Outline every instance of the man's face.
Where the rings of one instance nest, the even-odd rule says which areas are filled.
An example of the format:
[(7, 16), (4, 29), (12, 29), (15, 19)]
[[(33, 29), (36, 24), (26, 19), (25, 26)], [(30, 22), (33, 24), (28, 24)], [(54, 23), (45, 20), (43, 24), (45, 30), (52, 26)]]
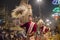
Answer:
[(31, 21), (33, 20), (32, 17), (29, 17), (28, 20)]

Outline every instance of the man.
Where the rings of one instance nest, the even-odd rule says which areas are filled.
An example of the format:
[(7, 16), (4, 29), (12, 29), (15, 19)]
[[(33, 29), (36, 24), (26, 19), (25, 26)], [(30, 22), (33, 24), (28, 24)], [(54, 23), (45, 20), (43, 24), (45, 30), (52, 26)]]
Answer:
[(49, 36), (47, 34), (49, 30), (50, 29), (43, 24), (41, 24), (40, 29), (41, 39), (43, 40), (47, 40), (47, 36)]
[(34, 35), (37, 29), (37, 25), (34, 21), (33, 23), (33, 18), (30, 14), (28, 18), (29, 22), (28, 22), (20, 26), (22, 27), (26, 27), (27, 38), (29, 38), (26, 40), (35, 40), (34, 36), (35, 37)]
[(44, 34), (48, 32), (49, 28), (44, 25), (43, 24), (40, 28), (40, 32)]

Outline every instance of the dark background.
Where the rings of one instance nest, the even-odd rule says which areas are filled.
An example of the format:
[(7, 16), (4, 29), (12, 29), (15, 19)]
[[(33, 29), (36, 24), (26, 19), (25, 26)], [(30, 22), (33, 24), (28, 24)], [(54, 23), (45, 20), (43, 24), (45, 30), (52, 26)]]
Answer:
[[(43, 0), (43, 3), (41, 3), (40, 8), (42, 14), (44, 17), (49, 17), (52, 13), (53, 8), (55, 8), (57, 6), (52, 4), (52, 0)], [(18, 6), (21, 0), (0, 0), (0, 8), (3, 8), (4, 6), (9, 15), (11, 14), (12, 11), (15, 7)], [(34, 16), (39, 16), (40, 14), (39, 14), (39, 4), (36, 2), (36, 0), (29, 0), (29, 4), (31, 4), (32, 6)], [(58, 5), (57, 5), (58, 6)]]

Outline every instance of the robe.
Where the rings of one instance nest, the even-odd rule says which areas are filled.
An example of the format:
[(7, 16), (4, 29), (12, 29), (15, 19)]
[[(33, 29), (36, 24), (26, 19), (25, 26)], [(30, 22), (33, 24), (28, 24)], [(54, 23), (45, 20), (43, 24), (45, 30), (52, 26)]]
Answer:
[[(30, 27), (31, 22), (28, 22), (20, 26), (22, 27), (26, 27), (26, 33), (27, 33)], [(34, 34), (37, 30), (37, 25), (36, 22), (33, 26), (31, 33), (34, 32)], [(28, 38), (28, 36), (26, 40), (35, 40), (35, 35), (33, 34), (32, 36)]]
[[(31, 22), (28, 22), (20, 26), (22, 27), (26, 27), (26, 34), (30, 26)], [(37, 24), (35, 23), (31, 32), (36, 32), (37, 30)]]

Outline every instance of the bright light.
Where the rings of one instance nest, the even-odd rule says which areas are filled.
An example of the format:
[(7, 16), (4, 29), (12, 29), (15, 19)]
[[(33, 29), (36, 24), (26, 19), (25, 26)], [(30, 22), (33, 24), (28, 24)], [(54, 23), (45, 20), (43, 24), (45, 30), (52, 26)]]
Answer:
[(46, 25), (48, 25), (48, 26), (53, 22), (47, 22)]
[(37, 2), (41, 2), (43, 0), (37, 0)]
[(50, 25), (52, 22), (49, 22)]
[(49, 22), (51, 20), (47, 19), (46, 18), (46, 22)]
[(52, 14), (52, 18), (53, 17), (56, 15)]
[(46, 19), (46, 25), (48, 25), (48, 26), (52, 24), (52, 22), (48, 19)]
[(47, 23), (48, 26), (51, 24)]
[(59, 16), (59, 13), (56, 13), (52, 14), (52, 17), (57, 16)]
[(56, 17), (57, 15), (58, 17), (59, 13), (54, 13)]

